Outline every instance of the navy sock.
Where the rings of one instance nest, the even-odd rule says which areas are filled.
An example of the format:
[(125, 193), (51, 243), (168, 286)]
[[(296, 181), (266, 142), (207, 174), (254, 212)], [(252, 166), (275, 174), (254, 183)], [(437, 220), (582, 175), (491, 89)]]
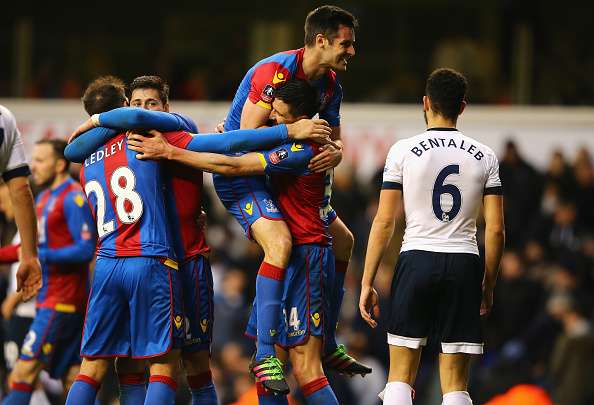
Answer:
[(196, 375), (187, 376), (188, 385), (189, 385), (192, 397), (192, 405), (217, 405), (218, 401), (216, 391), (212, 379), (212, 375), (210, 371), (209, 371)]
[(22, 382), (18, 383), (13, 383), (10, 392), (7, 397), (6, 396), (2, 403), (4, 405), (28, 405), (30, 401), (32, 395), (33, 387), (27, 383)]
[(258, 405), (288, 405), (287, 395), (275, 395), (271, 392), (267, 392), (261, 383), (256, 383), (256, 385), (258, 396)]
[(256, 296), (257, 328), (258, 332), (257, 339), (257, 343), (256, 360), (260, 360), (265, 357), (276, 356), (274, 346), (277, 340), (280, 315), (280, 309), (284, 285), (284, 275), (285, 269), (263, 262), (260, 267), (256, 280)]
[(149, 380), (149, 384), (144, 403), (146, 405), (174, 405), (177, 387), (177, 384), (173, 378), (167, 376), (157, 375), (152, 375)]
[(310, 382), (304, 385), (301, 389), (305, 397), (307, 405), (339, 405), (338, 401), (331, 387), (328, 382), (327, 378), (325, 376)]
[(144, 403), (146, 395), (146, 378), (145, 373), (131, 373), (127, 374), (122, 374), (118, 376), (119, 381), (120, 399), (120, 405), (135, 405)]
[(94, 405), (95, 403), (97, 392), (99, 387), (99, 383), (93, 379), (80, 373), (71, 387), (66, 400), (66, 405)]
[(340, 315), (341, 307), (345, 291), (344, 286), (345, 275), (348, 267), (349, 262), (337, 260), (335, 262), (335, 272), (333, 288), (330, 297), (330, 305), (328, 329), (325, 336), (324, 349), (325, 354), (330, 354), (334, 352), (337, 346), (336, 339), (336, 329)]

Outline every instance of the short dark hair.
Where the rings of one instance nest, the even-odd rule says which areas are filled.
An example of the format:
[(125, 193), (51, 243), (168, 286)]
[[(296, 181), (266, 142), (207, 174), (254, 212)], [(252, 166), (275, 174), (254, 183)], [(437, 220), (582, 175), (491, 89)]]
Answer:
[(427, 80), (425, 91), (431, 102), (432, 110), (436, 113), (441, 115), (445, 118), (456, 120), (461, 110), (462, 104), (465, 100), (467, 88), (467, 79), (460, 73), (452, 69), (446, 68), (440, 68), (433, 71)]
[(144, 76), (140, 76), (135, 78), (130, 85), (129, 90), (130, 98), (133, 91), (140, 88), (147, 88), (154, 89), (158, 91), (160, 100), (164, 104), (168, 104), (170, 86), (159, 76), (153, 75), (146, 75)]
[(293, 117), (306, 116), (310, 118), (318, 113), (320, 105), (319, 94), (318, 90), (307, 81), (299, 79), (292, 79), (276, 89), (274, 93), (274, 97), (286, 103), (289, 107), (289, 111)]
[(100, 113), (124, 106), (126, 105), (125, 86), (124, 81), (114, 76), (108, 75), (106, 76), (101, 76), (90, 83), (86, 89), (82, 99), (85, 109), (89, 115)]
[(315, 42), (315, 38), (317, 34), (322, 34), (328, 38), (331, 43), (337, 35), (340, 25), (344, 25), (353, 29), (358, 28), (358, 21), (351, 13), (337, 6), (325, 5), (313, 10), (307, 15), (304, 28), (305, 32), (304, 44), (311, 47)]
[(59, 139), (41, 139), (36, 142), (37, 145), (46, 144), (50, 145), (56, 159), (60, 159), (65, 161), (66, 165), (64, 170), (68, 170), (69, 164), (70, 162), (65, 158), (64, 153), (67, 143), (65, 140)]

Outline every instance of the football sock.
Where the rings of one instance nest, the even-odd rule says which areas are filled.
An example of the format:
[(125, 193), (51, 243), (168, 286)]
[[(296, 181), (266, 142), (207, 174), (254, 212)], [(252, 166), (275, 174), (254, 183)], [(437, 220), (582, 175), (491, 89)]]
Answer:
[(393, 381), (395, 382), (388, 382), (384, 391), (383, 402), (387, 404), (412, 405), (413, 391), (412, 387), (408, 384), (403, 382)]
[(146, 396), (144, 403), (146, 405), (174, 405), (177, 387), (176, 381), (171, 377), (160, 375), (151, 375), (149, 379), (149, 383)]
[(442, 405), (472, 405), (473, 403), (469, 394), (467, 391), (453, 391), (455, 392), (450, 392), (443, 395), (443, 400)]
[(275, 395), (270, 392), (265, 390), (261, 383), (256, 383), (257, 392), (258, 396), (258, 405), (288, 405), (287, 395)]
[(66, 405), (94, 405), (98, 389), (100, 384), (93, 379), (83, 374), (79, 374), (70, 389), (67, 398)]
[(345, 261), (335, 260), (335, 277), (332, 291), (330, 295), (330, 305), (328, 329), (327, 333), (325, 337), (324, 348), (325, 354), (330, 354), (334, 352), (337, 346), (335, 333), (338, 321), (340, 316), (340, 312), (344, 294), (345, 293), (344, 286), (345, 275), (348, 267), (349, 262)]
[(144, 403), (146, 395), (146, 377), (145, 373), (130, 373), (126, 374), (120, 374), (118, 377), (119, 381), (120, 399), (120, 405), (134, 405)]
[(257, 343), (256, 360), (258, 361), (270, 356), (276, 356), (274, 346), (277, 340), (278, 329), (280, 316), (280, 309), (283, 292), (284, 284), (285, 269), (263, 262), (260, 267), (256, 280), (256, 300), (257, 322)]
[(210, 370), (197, 375), (187, 375), (187, 381), (190, 388), (192, 399), (192, 405), (217, 405), (218, 401), (216, 391), (212, 379), (211, 371)]
[(13, 383), (10, 392), (7, 397), (6, 396), (2, 403), (4, 405), (28, 405), (30, 401), (32, 395), (33, 389), (32, 385), (24, 382), (20, 382), (18, 383)]
[(339, 405), (338, 401), (326, 377), (324, 376), (308, 383), (301, 387), (301, 389), (305, 397), (307, 405)]

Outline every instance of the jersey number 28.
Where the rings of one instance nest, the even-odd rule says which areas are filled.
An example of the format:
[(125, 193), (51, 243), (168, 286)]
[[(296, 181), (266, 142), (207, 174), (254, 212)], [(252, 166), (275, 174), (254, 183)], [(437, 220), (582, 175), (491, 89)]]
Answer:
[[(134, 189), (136, 184), (136, 180), (133, 172), (125, 165), (114, 170), (108, 182), (110, 188), (115, 198), (115, 211), (120, 222), (124, 224), (131, 224), (139, 220), (143, 212), (143, 203), (141, 197)], [(96, 215), (98, 235), (100, 238), (114, 231), (115, 227), (114, 220), (105, 222), (106, 201), (105, 193), (100, 183), (96, 179), (86, 183), (85, 188), (85, 192), (90, 199), (90, 193), (94, 193), (96, 197)], [(125, 205), (127, 200), (128, 206)]]

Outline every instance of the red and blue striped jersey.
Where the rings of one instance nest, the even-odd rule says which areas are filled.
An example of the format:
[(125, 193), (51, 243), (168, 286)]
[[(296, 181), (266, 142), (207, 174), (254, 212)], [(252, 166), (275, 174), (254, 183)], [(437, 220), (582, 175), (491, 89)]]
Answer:
[(36, 205), (39, 235), (39, 255), (42, 266), (43, 285), (38, 294), (36, 305), (41, 308), (50, 308), (66, 312), (84, 311), (86, 305), (88, 290), (87, 286), (89, 263), (93, 257), (95, 245), (95, 236), (92, 216), (79, 184), (69, 178), (54, 189), (47, 189), (38, 195)]
[[(258, 62), (247, 72), (239, 86), (226, 119), (225, 126), (226, 131), (239, 129), (243, 107), (247, 99), (254, 103), (270, 110), (274, 96), (274, 89), (286, 81), (294, 78), (306, 80), (303, 70), (303, 58), (304, 48), (300, 48), (275, 54)], [(338, 81), (336, 74), (333, 70), (329, 70), (323, 77), (310, 83), (318, 89), (320, 94), (320, 107), (319, 116), (327, 121), (333, 127), (340, 127), (340, 106), (342, 99), (342, 89)]]
[[(85, 160), (81, 169), (81, 180), (96, 222), (99, 239), (97, 250), (97, 256), (116, 257), (127, 257), (134, 256), (167, 258), (177, 260), (175, 249), (175, 238), (171, 223), (171, 190), (168, 186), (167, 175), (162, 165), (158, 162), (135, 159), (136, 152), (128, 149), (125, 134), (122, 133), (112, 138), (93, 153)], [(169, 143), (184, 148), (193, 138), (186, 132), (164, 133)]]

